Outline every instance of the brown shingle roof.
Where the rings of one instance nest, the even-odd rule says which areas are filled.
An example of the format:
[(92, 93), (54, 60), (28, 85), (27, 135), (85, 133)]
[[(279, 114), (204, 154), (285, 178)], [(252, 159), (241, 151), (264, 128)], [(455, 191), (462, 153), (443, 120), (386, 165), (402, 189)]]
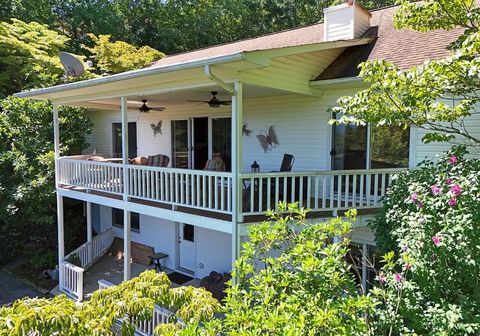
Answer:
[(224, 44), (166, 57), (156, 62), (151, 66), (156, 67), (174, 64), (190, 61), (206, 59), (213, 57), (224, 56), (241, 52), (256, 51), (295, 46), (307, 45), (319, 43), (323, 42), (323, 24), (314, 24), (314, 25), (293, 29), (249, 39), (242, 40), (232, 43)]
[[(459, 28), (448, 31), (440, 30), (422, 33), (405, 29), (397, 30), (393, 28), (393, 17), (398, 7), (393, 7), (372, 11), (371, 28), (366, 34), (378, 33), (378, 38), (372, 45), (364, 46), (348, 47), (316, 80), (355, 76), (359, 74), (357, 67), (359, 63), (368, 59), (384, 59), (392, 62), (404, 70), (420, 64), (425, 60), (442, 58), (449, 54), (446, 47), (462, 33), (463, 29)], [(154, 63), (151, 67), (159, 67), (191, 61), (200, 60), (243, 52), (267, 50), (271, 49), (314, 44), (323, 42), (323, 23), (307, 26), (253, 38), (170, 56), (164, 58)]]
[(445, 48), (463, 33), (463, 28), (456, 28), (450, 31), (440, 30), (422, 33), (406, 29), (394, 29), (393, 22), (394, 15), (398, 7), (391, 7), (372, 12), (371, 26), (378, 28), (378, 38), (370, 45), (366, 45), (347, 48), (323, 73), (318, 76), (316, 80), (322, 80), (358, 76), (359, 73), (358, 64), (366, 60), (379, 59), (387, 60), (397, 65), (402, 69), (408, 69), (418, 65), (429, 59), (439, 59), (448, 55), (449, 51)]

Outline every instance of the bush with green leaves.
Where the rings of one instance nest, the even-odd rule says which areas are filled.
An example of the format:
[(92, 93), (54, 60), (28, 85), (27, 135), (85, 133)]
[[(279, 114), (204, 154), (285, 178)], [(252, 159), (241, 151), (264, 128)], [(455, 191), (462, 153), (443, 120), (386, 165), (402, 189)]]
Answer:
[(364, 335), (369, 332), (365, 315), (373, 309), (373, 304), (369, 297), (361, 295), (355, 284), (353, 275), (346, 261), (349, 239), (335, 239), (345, 237), (350, 233), (352, 219), (334, 218), (328, 221), (312, 224), (305, 220), (305, 211), (299, 210), (295, 204), (280, 204), (280, 212), (286, 211), (286, 215), (269, 213), (270, 220), (251, 227), (249, 235), (250, 240), (244, 244), (242, 254), (235, 264), (236, 282), (229, 288), (223, 311), (226, 317), (212, 328), (212, 324), (206, 326), (207, 333), (229, 335)]
[(94, 293), (89, 301), (79, 304), (63, 295), (50, 299), (24, 299), (16, 301), (11, 307), (0, 308), (0, 336), (47, 335), (75, 335), (79, 336), (96, 335), (114, 335), (112, 328), (119, 317), (123, 320), (120, 332), (123, 336), (134, 335), (134, 326), (131, 318), (136, 317), (141, 321), (151, 319), (155, 304), (167, 307), (174, 312), (170, 322), (158, 328), (158, 335), (174, 335), (175, 331), (180, 329), (179, 320), (194, 325), (211, 318), (219, 309), (219, 303), (210, 293), (201, 288), (187, 287), (170, 288), (171, 284), (166, 274), (150, 270), (144, 272), (135, 278), (120, 284)]
[(423, 162), (420, 168), (399, 174), (387, 192), (382, 211), (371, 224), (376, 234), (378, 244), (381, 249), (397, 251), (386, 255), (386, 264), (383, 272), (378, 275), (380, 286), (373, 291), (384, 308), (377, 310), (381, 327), (385, 334), (422, 335), (480, 335), (480, 159), (465, 159), (466, 151), (464, 147), (456, 147), (450, 151), (437, 162)]

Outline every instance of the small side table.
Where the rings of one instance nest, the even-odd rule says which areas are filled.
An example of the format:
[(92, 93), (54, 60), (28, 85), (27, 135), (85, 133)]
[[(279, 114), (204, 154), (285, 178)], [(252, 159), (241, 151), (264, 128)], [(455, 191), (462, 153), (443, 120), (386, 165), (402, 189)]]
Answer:
[(155, 253), (152, 255), (147, 257), (151, 258), (150, 259), (150, 263), (149, 266), (153, 264), (154, 266), (155, 264), (155, 269), (159, 271), (162, 271), (162, 267), (160, 261), (161, 259), (169, 257), (168, 256), (168, 254), (160, 253)]

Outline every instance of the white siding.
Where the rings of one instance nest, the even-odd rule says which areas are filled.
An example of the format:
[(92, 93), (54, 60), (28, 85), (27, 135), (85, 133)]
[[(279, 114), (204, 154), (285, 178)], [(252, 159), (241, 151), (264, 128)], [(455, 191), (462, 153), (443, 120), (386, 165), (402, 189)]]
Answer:
[(202, 278), (208, 275), (212, 270), (220, 273), (230, 272), (232, 268), (232, 239), (230, 234), (220, 232), (201, 228), (196, 228), (197, 261), (196, 278)]
[[(196, 265), (195, 276), (201, 278), (207, 275), (212, 271), (223, 272), (231, 272), (231, 261), (232, 254), (231, 235), (216, 231), (196, 227), (195, 231), (196, 253), (196, 259), (194, 263)], [(176, 229), (177, 223), (171, 221), (144, 215), (140, 215), (140, 232), (131, 231), (131, 237), (132, 241), (153, 247), (155, 251), (165, 253), (170, 256), (162, 261), (162, 265), (172, 269), (176, 269), (177, 251), (176, 243), (178, 239)], [(101, 224), (102, 228), (106, 229), (111, 227), (112, 215), (111, 207), (100, 206), (101, 220)], [(113, 231), (115, 236), (123, 239), (123, 229), (113, 226)]]
[[(416, 144), (416, 149), (415, 158), (416, 160), (415, 165), (426, 159), (434, 159), (438, 157), (445, 151), (446, 151), (452, 147), (452, 143), (438, 143), (438, 142), (426, 144), (422, 142), (423, 136), (429, 131), (422, 129), (420, 129), (415, 132), (413, 141), (414, 140)], [(473, 136), (480, 138), (480, 114), (476, 114), (467, 119), (466, 123), (468, 132)], [(470, 150), (473, 155), (480, 154), (477, 148), (476, 152), (472, 147)], [(454, 143), (462, 143), (461, 137), (457, 136), (457, 141)]]
[[(155, 251), (165, 253), (170, 256), (162, 261), (162, 265), (175, 270), (176, 243), (175, 222), (159, 218), (144, 215), (140, 215), (140, 232), (131, 231), (131, 237), (132, 241), (153, 247)], [(107, 227), (112, 227), (113, 231), (115, 236), (123, 239), (123, 229), (112, 225), (112, 211), (110, 207), (101, 206), (102, 220), (102, 228)]]

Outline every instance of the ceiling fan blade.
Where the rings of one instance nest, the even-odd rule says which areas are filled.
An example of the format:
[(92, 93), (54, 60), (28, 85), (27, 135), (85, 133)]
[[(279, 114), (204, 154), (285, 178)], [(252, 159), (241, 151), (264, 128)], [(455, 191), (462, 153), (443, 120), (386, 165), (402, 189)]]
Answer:
[(202, 103), (209, 103), (209, 101), (197, 100), (187, 100), (187, 102), (191, 102)]
[(150, 107), (150, 110), (157, 111), (161, 112), (162, 111), (166, 110), (166, 107), (163, 107), (159, 106), (157, 107)]
[(220, 101), (219, 104), (222, 105), (231, 105), (231, 101)]

